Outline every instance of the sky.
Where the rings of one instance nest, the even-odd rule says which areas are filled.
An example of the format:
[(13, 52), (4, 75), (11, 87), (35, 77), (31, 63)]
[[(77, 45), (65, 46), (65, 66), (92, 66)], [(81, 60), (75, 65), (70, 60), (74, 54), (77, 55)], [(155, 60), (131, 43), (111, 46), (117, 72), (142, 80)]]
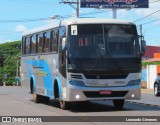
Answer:
[[(66, 4), (60, 4), (61, 0), (0, 0), (0, 44), (3, 43), (12, 41), (21, 40), (22, 36), (22, 34), (24, 31), (52, 23), (54, 23), (59, 20), (55, 20), (49, 18), (55, 15), (59, 15), (65, 18), (65, 19), (70, 18), (74, 18), (76, 13), (76, 12), (70, 5)], [(137, 9), (135, 8), (129, 10), (127, 9), (118, 9), (117, 12), (117, 19), (121, 19), (131, 21), (133, 22), (137, 20), (140, 20), (136, 22), (138, 33), (139, 31), (139, 25), (141, 25), (142, 23), (143, 33), (144, 37), (148, 45), (156, 46), (160, 46), (160, 10), (160, 0), (149, 0), (149, 8), (144, 9), (140, 8)], [(105, 18), (112, 18), (112, 11), (109, 9), (104, 8), (102, 9), (80, 8), (80, 17), (84, 17)], [(140, 19), (154, 12), (156, 12), (156, 13), (141, 20), (138, 19)], [(32, 21), (38, 19), (39, 21)], [(28, 20), (25, 23), (24, 20)], [(156, 20), (158, 21), (153, 21)], [(152, 23), (147, 23), (150, 22)]]

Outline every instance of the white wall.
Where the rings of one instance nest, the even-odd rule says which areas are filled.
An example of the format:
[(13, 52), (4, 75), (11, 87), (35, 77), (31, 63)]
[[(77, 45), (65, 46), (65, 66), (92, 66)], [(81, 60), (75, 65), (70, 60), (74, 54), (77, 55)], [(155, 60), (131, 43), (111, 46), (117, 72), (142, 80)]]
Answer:
[(157, 66), (155, 65), (147, 65), (147, 89), (151, 89), (155, 88), (153, 87), (155, 79), (156, 79), (157, 75)]

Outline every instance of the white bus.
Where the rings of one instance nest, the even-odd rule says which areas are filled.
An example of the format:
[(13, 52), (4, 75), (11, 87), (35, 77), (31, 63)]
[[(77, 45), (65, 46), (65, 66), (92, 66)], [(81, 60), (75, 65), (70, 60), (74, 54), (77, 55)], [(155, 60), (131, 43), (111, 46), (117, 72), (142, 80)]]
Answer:
[(33, 100), (37, 103), (43, 101), (47, 102), (51, 99), (59, 100), (61, 109), (68, 109), (72, 102), (77, 102), (97, 100), (113, 100), (113, 103), (116, 108), (123, 108), (125, 100), (140, 99), (141, 97), (141, 57), (145, 49), (145, 41), (139, 38), (135, 24), (131, 22), (121, 20), (98, 18), (79, 18), (77, 19), (62, 20), (58, 26), (51, 25), (47, 27), (39, 28), (25, 32), (22, 38), (22, 52), (21, 63), (22, 69), (21, 73), (22, 79), (22, 85), (28, 89), (33, 95)]

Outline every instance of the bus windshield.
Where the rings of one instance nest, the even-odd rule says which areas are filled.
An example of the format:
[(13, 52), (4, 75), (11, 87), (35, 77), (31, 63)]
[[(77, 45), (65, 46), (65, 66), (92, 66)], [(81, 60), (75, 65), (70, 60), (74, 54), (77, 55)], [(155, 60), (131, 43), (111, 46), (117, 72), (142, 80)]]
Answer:
[[(128, 25), (124, 24), (118, 25), (120, 24), (81, 24), (79, 25), (69, 26), (68, 31), (67, 48), (68, 54), (69, 64), (73, 64), (71, 67), (75, 66), (80, 68), (89, 69), (97, 69), (102, 70), (106, 69), (106, 61), (111, 60), (107, 63), (112, 62), (113, 64), (113, 61), (117, 59), (122, 60), (130, 58), (131, 60), (134, 58), (139, 58), (140, 56), (140, 45), (135, 25), (132, 25), (128, 24)], [(80, 63), (77, 65), (78, 61)]]

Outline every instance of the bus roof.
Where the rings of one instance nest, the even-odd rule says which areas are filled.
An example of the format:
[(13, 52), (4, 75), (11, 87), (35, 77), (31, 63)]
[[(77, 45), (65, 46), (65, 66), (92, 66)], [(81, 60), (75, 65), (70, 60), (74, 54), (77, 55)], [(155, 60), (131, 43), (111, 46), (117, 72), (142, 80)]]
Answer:
[[(67, 25), (86, 24), (134, 24), (134, 23), (124, 20), (115, 19), (103, 18), (69, 18), (71, 19), (62, 20), (61, 25), (65, 26)], [(55, 27), (59, 27), (59, 24), (51, 24), (49, 25), (40, 27), (30, 30), (24, 32), (23, 35), (24, 36), (26, 36), (31, 34), (36, 33), (43, 31), (44, 31), (55, 28)]]

